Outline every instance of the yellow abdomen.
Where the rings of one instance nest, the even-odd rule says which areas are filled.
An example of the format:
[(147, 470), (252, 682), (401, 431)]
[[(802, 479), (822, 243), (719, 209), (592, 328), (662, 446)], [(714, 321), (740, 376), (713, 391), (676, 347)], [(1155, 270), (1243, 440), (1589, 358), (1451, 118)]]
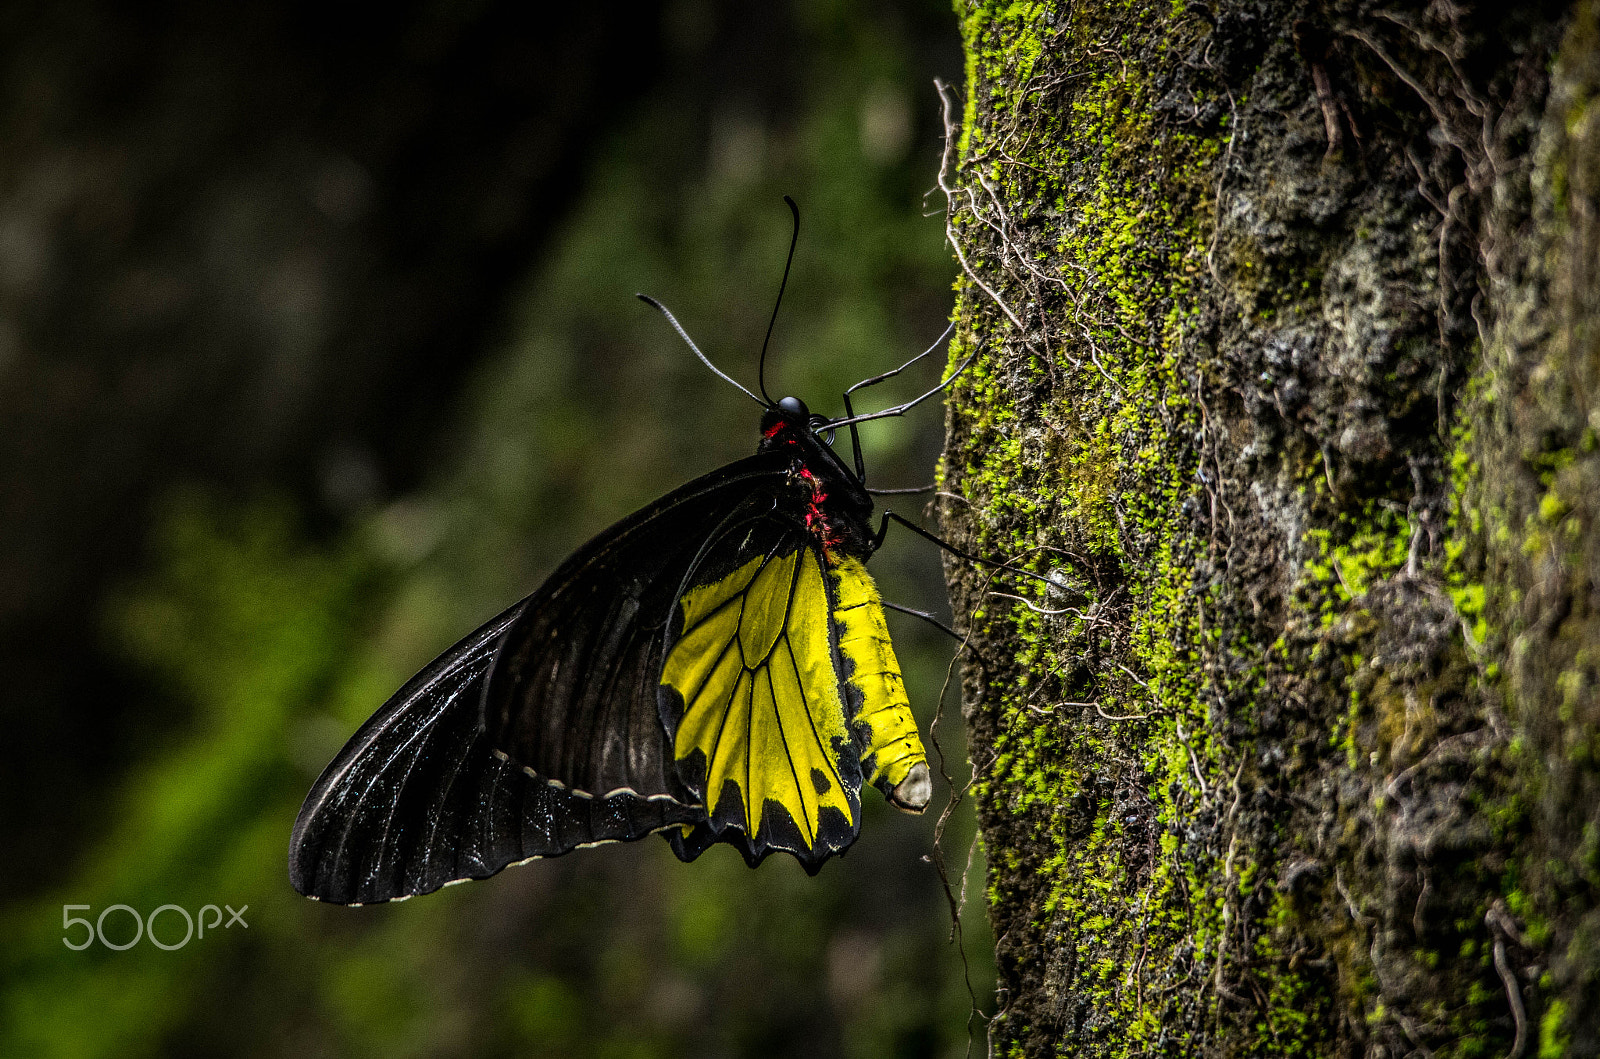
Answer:
[(926, 806), (932, 788), (927, 774), (926, 755), (906, 693), (903, 677), (891, 643), (880, 598), (873, 579), (859, 560), (847, 557), (832, 568), (837, 598), (834, 614), (841, 653), (854, 666), (847, 680), (861, 693), (861, 705), (851, 724), (864, 736), (863, 769), (866, 779), (888, 795), (899, 807), (919, 812)]

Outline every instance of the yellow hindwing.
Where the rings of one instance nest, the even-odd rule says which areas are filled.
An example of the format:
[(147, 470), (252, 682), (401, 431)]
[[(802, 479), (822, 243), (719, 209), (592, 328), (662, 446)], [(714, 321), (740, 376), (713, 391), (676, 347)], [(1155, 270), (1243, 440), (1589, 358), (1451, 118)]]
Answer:
[(861, 561), (845, 558), (826, 571), (834, 580), (834, 621), (840, 653), (849, 662), (849, 682), (860, 694), (859, 708), (849, 723), (856, 739), (849, 736), (830, 644), (828, 598), (821, 564), (812, 549), (802, 548), (782, 557), (758, 556), (720, 580), (688, 590), (681, 599), (685, 627), (664, 663), (662, 682), (681, 694), (686, 708), (675, 733), (674, 758), (681, 763), (700, 753), (705, 767), (706, 812), (715, 817), (727, 798), (738, 798), (752, 839), (759, 837), (768, 800), (788, 811), (808, 848), (815, 848), (824, 809), (835, 809), (853, 831), (857, 820), (841, 778), (839, 755), (853, 744), (860, 749), (866, 779), (888, 794), (926, 759), (874, 582)]
[(674, 756), (681, 763), (700, 753), (705, 763), (707, 813), (714, 817), (727, 797), (739, 797), (752, 839), (759, 837), (766, 803), (775, 802), (789, 813), (808, 849), (816, 846), (824, 809), (836, 810), (853, 831), (856, 816), (840, 777), (839, 755), (850, 743), (830, 646), (827, 593), (820, 564), (812, 549), (803, 547), (783, 557), (758, 556), (719, 581), (689, 589), (681, 598), (684, 625), (663, 666), (662, 682), (681, 694), (686, 708), (675, 733)]

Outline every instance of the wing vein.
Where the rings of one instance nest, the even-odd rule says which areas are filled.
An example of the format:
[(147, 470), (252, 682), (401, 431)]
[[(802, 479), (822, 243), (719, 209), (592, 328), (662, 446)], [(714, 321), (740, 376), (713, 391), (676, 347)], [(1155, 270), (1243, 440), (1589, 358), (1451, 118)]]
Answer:
[[(435, 839), (443, 813), (476, 739), (470, 738), (458, 746), (454, 763), (449, 769), (449, 777), (437, 795), (434, 804), (439, 808), (432, 813), (426, 838), (422, 850), (422, 866), (425, 870), (433, 864)], [(458, 847), (456, 851), (458, 864), (460, 851)]]
[(832, 752), (832, 748), (825, 744), (816, 724), (804, 684), (799, 678), (798, 664), (786, 630), (783, 639), (790, 656), (790, 660), (796, 671), (796, 683), (799, 688), (803, 706), (814, 740), (823, 753), (823, 757), (827, 764), (835, 782), (839, 785), (841, 792), (845, 789)]
[(772, 677), (772, 669), (770, 665), (765, 668), (770, 691), (772, 697), (775, 722), (795, 786), (796, 797), (801, 809), (808, 835), (808, 846), (815, 844), (820, 818), (813, 824), (807, 804), (805, 792), (802, 788), (794, 760), (784, 728), (782, 716)]
[[(737, 633), (724, 644), (724, 645), (692, 694), (685, 697), (685, 714), (694, 705), (710, 679), (729, 651), (738, 641)], [(744, 669), (741, 651), (741, 669)]]
[(713, 811), (719, 800), (720, 792), (711, 791), (711, 779), (715, 772), (715, 765), (719, 755), (721, 742), (726, 728), (728, 719), (733, 710), (733, 703), (740, 681), (747, 670), (741, 669), (741, 675), (735, 679), (722, 712), (717, 731), (706, 766), (705, 790), (703, 794), (708, 812)]
[(746, 782), (744, 795), (748, 832), (752, 839), (759, 833), (760, 827), (755, 818), (756, 808), (753, 803), (753, 790), (752, 777), (754, 738), (754, 689), (755, 685), (754, 672), (750, 671), (752, 675), (750, 682), (749, 703), (747, 708), (745, 765), (746, 769)]
[[(414, 732), (401, 742), (372, 773), (372, 778), (359, 793), (347, 812), (343, 813), (343, 826), (339, 832), (339, 841), (333, 852), (332, 864), (337, 865), (343, 862), (345, 849), (358, 821), (360, 811), (376, 788), (377, 782), (416, 742), (429, 740), (436, 729), (436, 721), (447, 711), (459, 696), (459, 689), (453, 689), (434, 710), (430, 711)], [(394, 807), (392, 803), (384, 816), (377, 849), (380, 867), (389, 844), (389, 835), (394, 815)], [(414, 769), (420, 754), (410, 754), (399, 787), (402, 788)], [(476, 678), (476, 674), (465, 683), (471, 684)], [(399, 714), (396, 719), (404, 719), (404, 714)]]

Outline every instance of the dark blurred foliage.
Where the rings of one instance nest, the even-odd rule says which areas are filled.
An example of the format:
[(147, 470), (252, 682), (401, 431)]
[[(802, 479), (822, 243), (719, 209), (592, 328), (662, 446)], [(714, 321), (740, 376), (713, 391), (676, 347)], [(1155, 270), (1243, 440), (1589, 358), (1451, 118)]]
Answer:
[[(577, 192), (602, 135), (662, 70), (659, 5), (564, 7), (436, 0), (362, 8), (328, 3), (57, 3), (0, 5), (0, 535), (0, 670), (6, 677), (0, 835), (8, 848), (53, 847), (61, 830), (96, 826), (98, 791), (148, 748), (151, 706), (95, 639), (96, 612), (105, 588), (142, 555), (154, 505), (178, 482), (201, 482), (234, 495), (267, 486), (310, 499), (319, 476), (362, 473), (373, 491), (403, 490), (418, 483), (454, 392), (500, 318), (506, 297)], [(31, 857), (0, 867), (10, 885), (30, 889), (60, 867)]]
[[(726, 847), (681, 866), (659, 840), (588, 850), (403, 904), (352, 910), (305, 902), (287, 887), (284, 847), (299, 800), (345, 738), (404, 679), (468, 628), (530, 589), (581, 540), (671, 486), (754, 449), (756, 407), (701, 367), (634, 291), (662, 298), (725, 370), (750, 383), (788, 239), (785, 191), (800, 201), (806, 224), (769, 364), (768, 386), (835, 413), (842, 387), (917, 353), (943, 329), (952, 272), (939, 218), (922, 216), (939, 154), (932, 79), (960, 62), (952, 19), (944, 4), (665, 5), (535, 15), (534, 6), (490, 3), (356, 9), (270, 5), (145, 9), (69, 3), (3, 13), (8, 152), (0, 159), (0, 426), (6, 480), (0, 579), (6, 672), (7, 881), (0, 1055), (946, 1056), (966, 1050), (969, 1001), (943, 892), (929, 863), (934, 820), (894, 814), (870, 791), (862, 841), (813, 879), (783, 856), (752, 872)], [(249, 904), (248, 930), (216, 931), (177, 950), (64, 947), (62, 905), (120, 903), (147, 913), (161, 905)], [(863, 428), (875, 485), (925, 484), (939, 454), (939, 409)], [(872, 565), (890, 599), (943, 610), (938, 556), (910, 535), (892, 541)], [(920, 720), (931, 721), (953, 645), (914, 621), (890, 617)], [(992, 980), (977, 894), (964, 921), (978, 996)], [(944, 840), (960, 887), (973, 827), (959, 814)], [(940, 739), (958, 776), (964, 756), (952, 688)], [(882, 388), (885, 403), (932, 383), (931, 363)]]

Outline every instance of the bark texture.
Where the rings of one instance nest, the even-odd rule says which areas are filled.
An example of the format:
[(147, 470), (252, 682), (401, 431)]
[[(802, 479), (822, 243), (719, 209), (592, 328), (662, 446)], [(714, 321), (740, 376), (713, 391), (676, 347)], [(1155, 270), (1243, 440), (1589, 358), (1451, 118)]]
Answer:
[(1600, 61), (1597, 4), (1178, 2), (1167, 5), (1078, 2), (961, 4), (969, 77), (942, 178), (960, 259), (957, 360), (978, 354), (951, 398), (941, 517), (956, 542), (1035, 570), (1045, 581), (950, 565), (953, 605), (972, 635), (964, 686), (1001, 978), (994, 1045), (1004, 1055), (1562, 1056), (1600, 1053), (1600, 323)]

